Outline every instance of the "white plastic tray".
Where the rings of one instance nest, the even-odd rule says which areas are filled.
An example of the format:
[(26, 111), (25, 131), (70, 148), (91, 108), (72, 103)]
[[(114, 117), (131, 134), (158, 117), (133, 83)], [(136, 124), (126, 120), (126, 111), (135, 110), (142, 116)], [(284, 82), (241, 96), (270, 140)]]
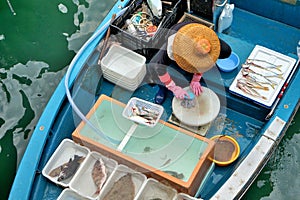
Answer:
[(112, 45), (108, 52), (103, 58), (101, 61), (101, 66), (110, 70), (116, 74), (118, 75), (122, 75), (131, 80), (134, 80), (138, 75), (141, 70), (142, 67), (145, 67), (146, 59), (145, 57), (133, 51), (119, 45)]
[[(107, 181), (109, 177), (117, 167), (117, 163), (114, 159), (110, 159), (96, 152), (91, 152), (86, 159), (86, 160), (74, 178), (70, 183), (70, 188), (75, 191), (79, 194), (85, 197), (90, 199), (95, 198), (99, 195), (95, 194), (96, 190), (97, 192), (97, 187), (94, 182), (92, 176), (92, 172), (94, 164), (97, 160), (102, 160), (105, 166), (107, 178), (103, 186), (101, 187), (103, 188)], [(100, 191), (101, 192), (102, 188)]]
[(74, 191), (68, 188), (66, 189), (64, 189), (57, 199), (58, 200), (89, 200), (86, 198), (81, 196)]
[(165, 185), (161, 183), (155, 179), (151, 178), (149, 178), (143, 185), (143, 186), (140, 191), (137, 195), (135, 199), (135, 200), (150, 199), (156, 199), (171, 200), (176, 199), (177, 195), (177, 191), (175, 189)]
[[(236, 77), (230, 86), (229, 90), (233, 93), (238, 95), (252, 100), (256, 103), (260, 104), (266, 107), (270, 108), (278, 95), (285, 82), (291, 71), (296, 62), (296, 59), (290, 57), (282, 54), (278, 52), (274, 51), (262, 46), (256, 45), (255, 47), (247, 59), (263, 60), (267, 61), (275, 65), (282, 65), (281, 70), (283, 74), (283, 79), (275, 78), (268, 78), (278, 83), (274, 86), (274, 90), (271, 86), (266, 85), (270, 89), (267, 91), (257, 89), (256, 92), (257, 91), (265, 98), (255, 97), (253, 96), (244, 92), (237, 87), (237, 80), (243, 77), (241, 69), (239, 73), (238, 73)], [(261, 62), (257, 62), (261, 65), (266, 65), (268, 64)]]
[[(73, 142), (72, 140), (68, 139), (64, 139), (57, 148), (43, 169), (42, 172), (43, 175), (53, 182), (64, 187), (68, 187), (71, 181), (76, 175), (81, 166), (83, 165), (89, 153), (89, 149), (85, 147), (79, 145)], [(74, 155), (82, 156), (85, 157), (84, 161), (82, 162), (73, 176), (69, 178), (62, 181), (58, 181), (58, 176), (54, 177), (50, 176), (51, 171), (56, 168), (66, 163), (71, 159), (74, 159)]]
[[(123, 111), (122, 115), (126, 118), (130, 120), (134, 121), (140, 124), (147, 125), (145, 126), (153, 127), (156, 125), (160, 118), (163, 113), (164, 109), (161, 105), (155, 104), (138, 98), (134, 97), (130, 99)], [(151, 111), (156, 113), (156, 119), (154, 122), (150, 124), (142, 121), (135, 120), (135, 118), (131, 118), (133, 115), (132, 109), (133, 107), (144, 108)]]
[(130, 173), (132, 177), (132, 179), (134, 186), (135, 195), (137, 195), (137, 194), (146, 180), (147, 178), (144, 174), (137, 172), (130, 168), (124, 165), (118, 165), (118, 166), (111, 176), (110, 177), (104, 187), (99, 197), (99, 199), (100, 199), (104, 198), (111, 189), (115, 182), (125, 175)]

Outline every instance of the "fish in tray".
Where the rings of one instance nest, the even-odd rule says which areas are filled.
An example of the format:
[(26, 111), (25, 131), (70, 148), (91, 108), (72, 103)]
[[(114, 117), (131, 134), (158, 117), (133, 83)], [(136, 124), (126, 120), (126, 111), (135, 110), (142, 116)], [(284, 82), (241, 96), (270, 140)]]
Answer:
[(266, 100), (268, 99), (264, 96), (263, 96), (258, 92), (250, 86), (245, 83), (241, 82), (237, 82), (237, 87), (244, 92), (254, 97), (260, 98), (264, 100)]
[(76, 172), (80, 165), (83, 161), (86, 158), (83, 156), (74, 155), (74, 159), (70, 158), (68, 162), (63, 164), (56, 168), (51, 171), (49, 175), (52, 177), (54, 177), (58, 176), (57, 180), (59, 181), (59, 182), (67, 179), (73, 176)]
[(94, 195), (98, 195), (99, 194), (101, 189), (107, 178), (106, 168), (102, 159), (98, 159), (94, 164), (92, 171), (92, 178), (94, 182), (97, 187), (97, 189)]
[(150, 124), (150, 125), (155, 123), (159, 115), (158, 111), (152, 110), (143, 106), (138, 105), (134, 105), (131, 107), (132, 115), (130, 117), (131, 120), (145, 124)]
[(135, 189), (134, 184), (132, 178), (132, 174), (128, 173), (116, 181), (108, 192), (103, 199), (104, 200), (114, 200), (118, 199), (127, 200), (133, 200), (135, 195)]

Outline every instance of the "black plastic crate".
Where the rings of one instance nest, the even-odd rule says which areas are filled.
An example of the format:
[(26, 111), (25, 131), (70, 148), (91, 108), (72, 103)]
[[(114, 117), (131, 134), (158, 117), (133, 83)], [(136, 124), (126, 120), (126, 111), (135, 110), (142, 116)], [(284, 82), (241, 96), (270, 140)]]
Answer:
[(182, 0), (167, 0), (172, 3), (172, 5), (167, 5), (163, 4), (163, 13), (161, 19), (155, 18), (154, 21), (158, 27), (157, 31), (154, 36), (147, 39), (132, 34), (127, 31), (124, 27), (126, 27), (125, 21), (131, 17), (141, 6), (143, 2), (146, 3), (146, 0), (133, 0), (124, 14), (116, 19), (114, 21), (110, 26), (112, 34), (115, 34), (119, 42), (125, 47), (143, 55), (147, 57), (153, 55), (162, 45), (166, 40), (165, 36), (169, 28), (176, 23), (182, 16), (186, 8), (186, 4), (183, 4)]

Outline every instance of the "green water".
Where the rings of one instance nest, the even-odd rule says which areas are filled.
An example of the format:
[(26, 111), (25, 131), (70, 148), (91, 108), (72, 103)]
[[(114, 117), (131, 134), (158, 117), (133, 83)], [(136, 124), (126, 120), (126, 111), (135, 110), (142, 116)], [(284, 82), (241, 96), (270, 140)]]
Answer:
[(23, 1), (19, 0), (10, 0), (16, 15), (12, 14), (6, 1), (2, 0), (0, 4), (0, 83), (0, 171), (0, 199), (6, 199), (10, 189), (19, 161), (30, 138), (30, 136), (38, 119), (51, 95), (65, 72), (66, 68), (77, 51), (90, 36), (115, 2), (115, 0), (111, 1), (95, 0), (75, 0), (71, 1), (61, 0), (42, 1), (34, 0)]
[[(0, 199), (6, 199), (8, 194), (20, 159), (29, 140), (36, 123), (52, 93), (59, 82), (75, 53), (92, 33), (111, 7), (115, 1), (103, 0), (55, 0), (47, 1), (29, 0), (25, 1), (17, 0), (10, 0), (16, 14), (12, 14), (5, 0), (1, 0), (0, 5), (0, 123)], [(298, 112), (279, 148), (253, 185), (245, 195), (244, 199), (298, 199), (300, 180), (297, 174), (300, 170), (300, 148), (299, 144), (300, 138), (300, 112)]]

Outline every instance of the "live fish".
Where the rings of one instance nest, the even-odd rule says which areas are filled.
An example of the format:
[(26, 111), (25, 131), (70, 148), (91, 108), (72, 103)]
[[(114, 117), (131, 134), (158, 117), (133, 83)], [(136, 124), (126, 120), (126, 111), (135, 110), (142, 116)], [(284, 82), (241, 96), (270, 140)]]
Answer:
[(63, 164), (60, 166), (52, 170), (49, 174), (51, 177), (55, 177), (58, 176), (58, 181), (62, 181), (67, 179), (73, 176), (77, 170), (78, 168), (85, 158), (86, 157), (82, 156), (74, 155), (74, 159), (70, 158), (68, 162)]
[(106, 168), (102, 159), (98, 159), (94, 164), (92, 171), (92, 178), (97, 188), (96, 193), (95, 191), (94, 195), (98, 195), (99, 194), (101, 189), (107, 178)]
[(128, 173), (116, 181), (108, 192), (103, 199), (104, 200), (127, 200), (133, 200), (135, 195), (135, 186), (132, 179), (132, 175), (129, 173)]
[(169, 174), (174, 177), (179, 179), (183, 179), (184, 177), (183, 173), (179, 173), (174, 171), (166, 170), (167, 171), (162, 171)]

